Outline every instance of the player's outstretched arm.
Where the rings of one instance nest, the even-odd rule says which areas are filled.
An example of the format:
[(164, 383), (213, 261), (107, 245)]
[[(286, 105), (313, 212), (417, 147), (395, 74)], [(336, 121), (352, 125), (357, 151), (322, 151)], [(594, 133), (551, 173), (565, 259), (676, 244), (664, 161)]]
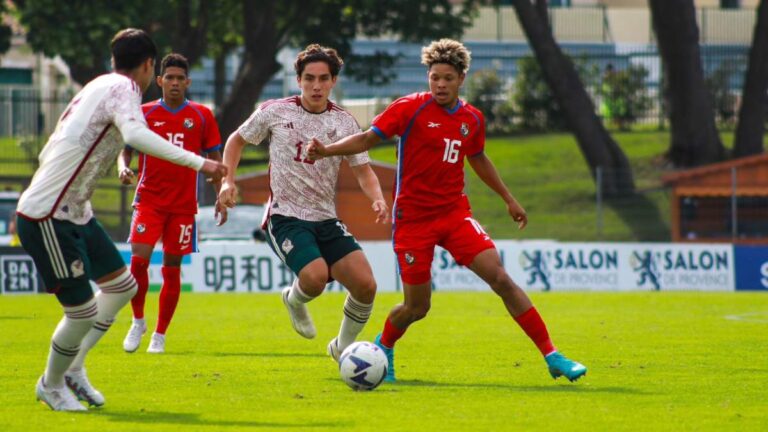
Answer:
[(225, 147), (223, 159), (225, 164), (232, 168), (227, 176), (223, 180), (218, 197), (218, 204), (232, 209), (236, 204), (237, 196), (237, 189), (234, 177), (241, 158), (242, 152), (247, 142), (236, 130), (228, 138)]
[(385, 223), (389, 222), (389, 209), (383, 196), (378, 178), (369, 163), (364, 164), (351, 167), (352, 171), (365, 195), (372, 201), (372, 208), (376, 214), (376, 223)]
[(479, 154), (468, 158), (469, 164), (481, 180), (500, 196), (501, 196), (507, 205), (509, 214), (518, 225), (518, 229), (524, 229), (528, 222), (527, 214), (508, 189), (501, 179), (495, 167), (488, 157), (483, 152)]
[[(209, 179), (209, 182), (213, 185), (216, 195), (217, 199), (214, 208), (214, 217), (217, 221), (216, 225), (219, 226), (224, 224), (228, 219), (228, 214), (227, 207), (221, 204), (218, 199), (218, 196), (220, 192), (223, 179), (213, 180), (215, 179)], [(222, 162), (222, 156), (221, 152), (217, 150), (206, 154), (206, 158), (218, 162)]]
[(119, 129), (125, 142), (135, 149), (144, 153), (166, 160), (175, 164), (189, 167), (201, 172), (215, 179), (219, 179), (227, 174), (227, 167), (221, 163), (205, 159), (198, 155), (175, 146), (147, 128), (146, 124), (136, 121), (126, 121), (119, 124)]
[(312, 139), (307, 149), (308, 159), (315, 160), (330, 156), (357, 154), (368, 150), (382, 140), (376, 133), (369, 129), (368, 131), (362, 132), (348, 136), (334, 143), (325, 146), (316, 139)]
[(117, 159), (117, 163), (118, 175), (119, 179), (123, 185), (128, 185), (133, 184), (135, 177), (134, 173), (130, 167), (133, 151), (130, 147), (126, 146), (121, 152)]

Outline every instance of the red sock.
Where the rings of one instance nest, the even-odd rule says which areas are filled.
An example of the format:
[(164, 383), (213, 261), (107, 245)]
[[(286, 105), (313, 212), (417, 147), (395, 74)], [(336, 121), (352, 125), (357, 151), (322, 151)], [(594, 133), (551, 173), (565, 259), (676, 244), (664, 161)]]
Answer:
[(389, 318), (385, 322), (384, 329), (380, 341), (382, 345), (389, 348), (393, 348), (395, 343), (403, 336), (407, 329), (407, 326), (405, 329), (401, 329), (392, 324)]
[(181, 286), (180, 267), (169, 267), (163, 266), (161, 270), (163, 277), (163, 281), (159, 301), (159, 313), (156, 332), (160, 334), (165, 334), (167, 329), (174, 314), (180, 295)]
[(130, 271), (136, 281), (138, 286), (138, 290), (134, 297), (131, 300), (131, 304), (134, 318), (139, 319), (144, 318), (144, 311), (145, 299), (149, 285), (148, 268), (150, 260), (134, 255), (131, 258)]
[(529, 310), (514, 318), (516, 321), (529, 337), (536, 345), (541, 353), (545, 356), (556, 350), (551, 340), (544, 322), (535, 307), (531, 307)]

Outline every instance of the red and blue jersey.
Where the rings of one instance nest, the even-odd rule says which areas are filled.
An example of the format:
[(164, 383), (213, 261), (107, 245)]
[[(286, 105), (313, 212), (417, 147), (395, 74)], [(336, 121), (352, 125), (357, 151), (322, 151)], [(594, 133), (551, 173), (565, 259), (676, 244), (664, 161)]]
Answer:
[[(165, 212), (181, 214), (197, 214), (198, 173), (192, 169), (180, 166), (158, 158), (144, 154), (139, 155), (139, 177), (133, 207), (149, 206)], [(211, 111), (203, 105), (186, 100), (182, 105), (175, 109), (168, 107), (162, 99), (141, 106), (149, 128), (172, 144), (199, 155), (208, 153), (222, 149), (219, 128)]]
[(464, 191), (464, 157), (483, 153), (485, 141), (485, 121), (481, 111), (461, 100), (451, 110), (437, 104), (429, 92), (410, 94), (395, 101), (372, 121), (372, 130), (384, 139), (396, 135), (400, 137), (397, 149), (398, 161), (394, 198), (393, 213), (397, 219), (418, 219), (444, 212), (457, 205), (469, 205)]

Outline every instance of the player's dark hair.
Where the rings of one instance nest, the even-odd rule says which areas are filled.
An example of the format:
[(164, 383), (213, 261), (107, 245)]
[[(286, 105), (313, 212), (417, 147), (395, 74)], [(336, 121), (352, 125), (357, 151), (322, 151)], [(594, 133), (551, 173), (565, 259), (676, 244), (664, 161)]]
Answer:
[(163, 58), (161, 64), (161, 75), (165, 75), (165, 70), (169, 67), (179, 67), (185, 71), (185, 75), (189, 76), (189, 65), (188, 61), (186, 57), (180, 54), (176, 53), (170, 53)]
[(294, 68), (298, 77), (301, 77), (306, 65), (313, 62), (324, 62), (329, 66), (330, 72), (332, 77), (337, 77), (344, 63), (343, 61), (335, 49), (322, 46), (318, 44), (311, 44), (298, 54), (294, 64)]
[(124, 70), (128, 71), (137, 67), (149, 58), (154, 59), (157, 55), (157, 49), (155, 44), (146, 32), (140, 29), (128, 28), (120, 31), (115, 35), (111, 42), (111, 51), (114, 63), (115, 70)]

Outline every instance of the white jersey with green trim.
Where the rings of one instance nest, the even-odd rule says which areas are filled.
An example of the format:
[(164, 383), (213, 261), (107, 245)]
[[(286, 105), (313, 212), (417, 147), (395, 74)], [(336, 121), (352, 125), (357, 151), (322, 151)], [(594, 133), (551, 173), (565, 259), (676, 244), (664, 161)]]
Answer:
[(309, 142), (315, 138), (325, 145), (361, 131), (359, 126), (351, 114), (329, 101), (327, 109), (321, 113), (312, 113), (304, 109), (299, 96), (264, 102), (237, 131), (245, 141), (257, 145), (265, 139), (269, 139), (270, 173), (270, 197), (268, 213), (294, 217), (308, 221), (318, 221), (336, 218), (335, 203), (335, 191), (341, 162), (345, 158), (352, 167), (371, 162), (366, 152), (349, 156), (336, 156), (314, 161), (308, 159), (306, 151)]
[(124, 142), (120, 131), (130, 122), (140, 122), (146, 125), (141, 109), (142, 92), (138, 84), (126, 76), (115, 73), (109, 73), (98, 77), (89, 83), (75, 96), (59, 119), (55, 130), (39, 155), (39, 166), (29, 186), (20, 198), (17, 211), (26, 218), (36, 220), (46, 219), (51, 217), (79, 224), (86, 224), (93, 216), (90, 200), (98, 180), (107, 173), (124, 147)]

